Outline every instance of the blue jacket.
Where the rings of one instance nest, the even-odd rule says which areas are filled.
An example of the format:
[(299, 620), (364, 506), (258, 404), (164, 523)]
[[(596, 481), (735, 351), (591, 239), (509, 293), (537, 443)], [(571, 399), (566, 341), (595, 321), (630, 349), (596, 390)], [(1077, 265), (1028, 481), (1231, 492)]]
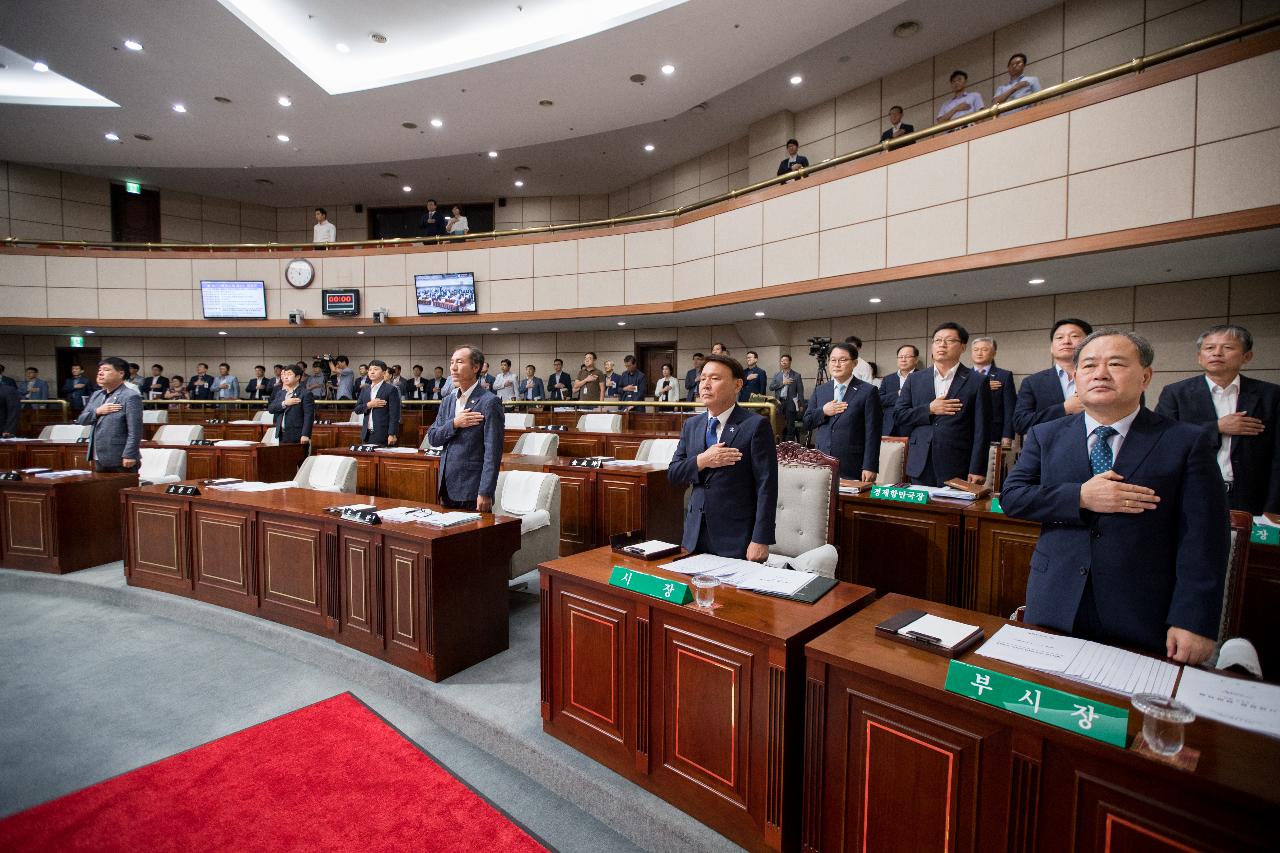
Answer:
[(1013, 417), (1013, 426), (1016, 433), (1026, 435), (1034, 425), (1065, 417), (1066, 413), (1064, 407), (1065, 400), (1056, 366), (1027, 376), (1023, 381), (1017, 395)]
[(378, 398), (387, 401), (387, 406), (369, 409), (367, 405), (371, 400), (372, 385), (365, 385), (361, 388), (354, 412), (363, 415), (371, 413), (372, 429), (362, 424), (361, 442), (382, 445), (388, 444), (389, 435), (398, 435), (401, 421), (401, 398), (398, 390), (393, 382), (384, 380), (378, 390)]
[(692, 402), (697, 402), (699, 398), (700, 369), (691, 369), (686, 373), (684, 382), (686, 391), (685, 401)]
[(1229, 520), (1224, 489), (1209, 438), (1203, 429), (1140, 409), (1115, 459), (1114, 471), (1128, 483), (1152, 488), (1161, 499), (1156, 508), (1139, 514), (1095, 513), (1079, 507), (1081, 484), (1091, 478), (1083, 413), (1034, 427), (1025, 439), (1022, 453), (1002, 487), (1001, 502), (1007, 515), (1043, 524), (1032, 558), (1028, 582), (1026, 622), (1070, 632), (1090, 574), (1099, 615), (1108, 639), (1164, 654), (1167, 627), (1176, 626), (1206, 637), (1217, 637), (1229, 547)]
[(910, 374), (896, 404), (895, 428), (900, 434), (909, 436), (906, 473), (912, 479), (921, 479), (930, 458), (937, 481), (926, 485), (939, 485), (952, 478), (964, 478), (970, 474), (986, 475), (988, 464), (987, 420), (990, 403), (989, 383), (967, 366), (959, 364), (946, 397), (960, 400), (963, 406), (957, 415), (935, 416), (929, 410), (929, 405), (935, 399), (933, 367)]
[(991, 405), (988, 422), (988, 441), (994, 441), (1013, 438), (1015, 434), (1013, 423), (1013, 413), (1016, 407), (1016, 390), (1014, 377), (1011, 371), (993, 365), (988, 369), (987, 379), (1002, 382), (1001, 390), (991, 392)]
[(859, 480), (863, 470), (878, 471), (882, 415), (879, 391), (875, 386), (854, 377), (850, 379), (844, 399), (848, 406), (845, 411), (833, 416), (824, 415), (823, 407), (834, 399), (834, 380), (822, 384), (815, 389), (809, 401), (803, 419), (806, 428), (814, 434), (815, 444), (820, 451), (840, 460), (840, 477)]
[(431, 445), (443, 448), (438, 475), (438, 484), (443, 483), (449, 499), (468, 503), (478, 496), (493, 497), (503, 452), (504, 414), (501, 401), (492, 391), (476, 386), (467, 402), (466, 410), (482, 412), (485, 420), (478, 426), (456, 429), (452, 422), (457, 413), (458, 392), (455, 388), (441, 403), (435, 421), (427, 432)]
[(744, 367), (744, 383), (738, 398), (738, 402), (748, 402), (752, 393), (764, 395), (768, 393), (768, 373), (758, 364), (753, 367)]
[(38, 378), (33, 380), (24, 380), (21, 390), (24, 399), (41, 400), (46, 400), (50, 399), (50, 395), (48, 383), (43, 379)]
[(300, 385), (295, 387), (293, 394), (301, 399), (301, 405), (286, 407), (283, 404), (287, 390), (281, 383), (266, 410), (275, 415), (273, 422), (277, 432), (277, 441), (284, 443), (295, 443), (300, 441), (302, 437), (310, 438), (314, 419), (314, 396)]
[(882, 431), (883, 436), (905, 435), (897, 431), (895, 411), (900, 394), (901, 378), (896, 370), (883, 379), (879, 390), (883, 414)]
[(768, 545), (775, 543), (775, 520), (778, 490), (778, 473), (776, 448), (769, 420), (736, 405), (722, 431), (721, 442), (742, 452), (742, 457), (734, 466), (698, 471), (696, 456), (706, 449), (707, 411), (685, 420), (679, 444), (667, 469), (669, 482), (678, 485), (692, 485), (692, 492), (681, 544), (688, 552), (696, 549), (702, 527), (706, 526), (712, 552), (719, 556), (744, 558), (750, 542)]
[[(93, 425), (88, 459), (110, 467), (120, 466), (123, 459), (141, 460), (140, 445), (143, 435), (141, 394), (123, 383), (111, 393), (100, 387), (89, 397), (83, 411), (75, 421), (81, 425)], [(101, 416), (96, 415), (96, 409), (107, 402), (108, 398), (122, 406), (121, 411)]]
[(532, 399), (539, 400), (544, 399), (544, 383), (541, 377), (533, 376), (535, 377), (522, 377), (518, 382), (516, 388), (517, 392), (516, 399), (526, 400), (530, 399), (527, 386), (528, 382), (532, 381), (533, 387), (532, 389), (533, 393)]

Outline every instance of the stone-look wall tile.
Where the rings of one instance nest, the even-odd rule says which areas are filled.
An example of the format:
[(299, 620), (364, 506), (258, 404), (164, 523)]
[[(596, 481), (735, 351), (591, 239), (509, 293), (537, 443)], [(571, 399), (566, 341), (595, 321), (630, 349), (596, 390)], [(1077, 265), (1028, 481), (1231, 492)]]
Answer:
[(18, 255), (0, 254), (0, 286), (25, 287), (38, 287), (42, 288), (46, 286), (46, 258), (38, 255)]
[(201, 218), (207, 223), (212, 222), (240, 226), (240, 203), (217, 198), (201, 197)]
[(490, 283), (491, 310), (500, 312), (527, 311), (533, 310), (534, 299), (533, 290), (533, 278), (517, 278), (519, 279), (497, 280)]
[(699, 170), (699, 176), (698, 181), (699, 185), (727, 176), (728, 172), (728, 145), (723, 145), (705, 153), (698, 158)]
[(825, 187), (814, 186), (807, 189), (776, 197), (765, 201), (762, 206), (762, 238), (766, 243), (816, 232), (819, 227), (819, 191)]
[[(1184, 78), (1166, 84), (1088, 106), (1072, 112), (1070, 123), (1070, 171), (1074, 173), (1138, 159), (1192, 146), (1195, 139), (1196, 82), (1194, 78)], [(1131, 133), (1115, 134), (1118, 121), (1134, 129)]]
[(761, 288), (762, 280), (762, 253), (759, 245), (739, 250), (717, 255), (715, 259), (715, 293), (722, 293)]
[[(1069, 117), (1064, 114), (977, 139), (969, 143), (969, 193), (974, 196), (1067, 175)], [(1035, 156), (1026, 156), (1033, 151)]]
[(628, 187), (628, 210), (636, 210), (646, 205), (651, 201), (649, 180), (645, 180), (633, 184)]
[[(1250, 374), (1258, 378), (1258, 371), (1280, 369), (1280, 314), (1248, 316), (1248, 327), (1254, 338), (1254, 348), (1255, 356), (1249, 367)], [(1206, 327), (1212, 324), (1205, 322)]]
[(1273, 96), (1280, 88), (1280, 52), (1273, 52), (1204, 72), (1197, 77), (1197, 140), (1200, 144), (1280, 126), (1280, 99)]
[(146, 278), (144, 259), (133, 259), (97, 258), (97, 280), (99, 288), (108, 289), (145, 288)]
[(753, 122), (748, 128), (748, 155), (753, 157), (776, 150), (785, 145), (786, 140), (795, 135), (795, 117), (793, 113), (784, 110)]
[(589, 238), (578, 241), (578, 270), (580, 274), (624, 269), (624, 241), (622, 235), (614, 235), (605, 237)]
[(173, 216), (161, 215), (161, 238), (162, 242), (196, 243), (200, 242), (202, 236), (201, 221), (196, 219), (189, 219)]
[(632, 269), (647, 267), (664, 266), (669, 268), (673, 259), (673, 248), (674, 244), (673, 229), (661, 228), (652, 230), (632, 233), (624, 235), (624, 250), (625, 268)]
[(73, 241), (94, 242), (109, 242), (111, 239), (111, 233), (107, 231), (93, 229), (63, 226), (63, 240)]
[(1280, 164), (1280, 128), (1209, 144), (1195, 150), (1195, 213), (1197, 217), (1272, 205), (1280, 203), (1280, 168), (1259, 168), (1259, 164)]
[(533, 274), (538, 277), (569, 275), (577, 273), (578, 263), (577, 240), (564, 240), (547, 243), (541, 243), (533, 245)]
[(1182, 44), (1207, 35), (1229, 29), (1240, 23), (1240, 0), (1203, 0), (1189, 7), (1167, 15), (1146, 21), (1145, 50), (1149, 54)]
[(801, 147), (799, 152), (807, 157), (812, 166), (832, 159), (835, 155), (835, 135), (830, 135), (805, 144)]
[(883, 218), (821, 232), (819, 243), (819, 276), (826, 277), (883, 268), (886, 263), (886, 222)]
[[(408, 285), (412, 284), (415, 275), (434, 274), (440, 274), (449, 272), (449, 252), (423, 252), (404, 256), (403, 278), (398, 279)], [(368, 268), (366, 264), (366, 277), (368, 274)]]
[[(851, 129), (839, 131), (834, 138), (833, 156), (842, 156), (870, 146), (878, 142), (882, 129), (882, 125), (887, 128), (887, 123), (877, 120), (860, 125)], [(925, 108), (922, 113), (927, 115), (929, 109)], [(923, 127), (916, 123), (915, 127)], [(908, 117), (907, 123), (912, 123)]]
[(670, 302), (673, 298), (673, 269), (669, 266), (651, 266), (625, 270), (624, 289), (626, 305), (659, 302)]
[(1064, 47), (1068, 49), (1094, 41), (1142, 23), (1144, 19), (1144, 0), (1067, 0), (1064, 12)]
[(926, 320), (927, 329), (930, 334), (939, 324), (946, 322), (955, 322), (964, 327), (971, 337), (986, 333), (986, 318), (987, 302), (975, 303), (932, 307), (927, 309)]
[(708, 217), (691, 223), (676, 226), (673, 230), (673, 258), (676, 263), (712, 256), (715, 251), (715, 218)]
[(361, 316), (372, 317), (374, 311), (385, 308), (389, 313), (391, 317), (400, 317), (411, 316), (416, 312), (416, 298), (411, 304), (410, 289), (402, 285), (386, 286), (378, 286), (366, 285), (363, 289), (363, 298), (361, 308)]
[(769, 286), (817, 278), (819, 274), (819, 236), (815, 233), (764, 244), (762, 257), (763, 269), (762, 282), (765, 287)]
[(494, 281), (508, 279), (528, 278), (533, 276), (533, 245), (528, 245), (497, 247), (490, 249), (490, 280)]
[(964, 198), (967, 190), (968, 145), (960, 144), (895, 163), (888, 167), (888, 211), (890, 215), (946, 203)]
[(520, 227), (523, 222), (523, 207), (524, 199), (517, 197), (508, 197), (505, 205), (499, 205), (495, 207), (495, 225), (511, 227)]
[[(198, 221), (202, 219), (202, 200), (199, 195), (163, 189), (160, 193), (160, 207), (162, 216), (173, 216)], [(292, 224), (292, 228), (302, 227), (303, 223)]]
[(325, 286), (342, 288), (347, 287), (360, 287), (364, 285), (364, 257), (357, 257), (321, 258), (320, 264)]
[(712, 256), (674, 264), (674, 292), (679, 293), (682, 299), (710, 296), (715, 292), (715, 263)]
[(795, 115), (795, 136), (802, 149), (814, 142), (835, 135), (835, 103), (833, 99), (818, 104), (800, 112)]
[[(1186, 320), (1170, 320), (1159, 322), (1133, 324), (1133, 329), (1149, 341), (1155, 351), (1154, 369), (1162, 372), (1175, 371), (1198, 372), (1199, 368), (1194, 343), (1198, 335), (1207, 327), (1226, 322), (1226, 316)], [(1148, 405), (1153, 406), (1155, 401), (1148, 395)]]
[(762, 241), (762, 205), (755, 204), (715, 216), (715, 250), (718, 255), (752, 246), (758, 246)]
[(821, 229), (826, 230), (886, 216), (887, 199), (886, 194), (887, 169), (880, 168), (843, 178), (820, 185), (819, 221)]
[(1230, 277), (1230, 313), (1233, 319), (1246, 318), (1250, 315), (1273, 313), (1280, 313), (1280, 271), (1267, 272)]
[(488, 281), (490, 277), (490, 262), (488, 249), (472, 249), (446, 252), (448, 272), (452, 273), (461, 272), (472, 272), (476, 281)]
[[(7, 316), (20, 317), (48, 317), (46, 296), (47, 290), (43, 287), (17, 287), (5, 285), (0, 285), (0, 303), (5, 306), (4, 311)], [(16, 372), (11, 378), (21, 378)]]
[(1033, 329), (1049, 329), (1054, 321), (1054, 298), (1050, 295), (1014, 299), (998, 300), (988, 303), (987, 318), (987, 330), (992, 333)]
[[(406, 274), (406, 258), (424, 257), (421, 255), (384, 254), (378, 254), (364, 257), (364, 280), (370, 286), (389, 286), (393, 285), (405, 287), (409, 280)], [(432, 256), (438, 256), (438, 252)]]
[(848, 92), (835, 99), (834, 118), (834, 132), (846, 130), (871, 122), (879, 121), (880, 116), (881, 88), (880, 81), (876, 80)]
[(933, 95), (933, 72), (934, 60), (930, 58), (884, 77), (881, 82), (882, 90), (880, 116), (887, 116), (890, 107), (897, 104), (907, 108), (926, 102), (931, 102)]
[(62, 203), (58, 198), (11, 191), (9, 195), (10, 213), (11, 219), (27, 222), (61, 226), (63, 222), (62, 213)]
[(595, 221), (609, 218), (609, 198), (607, 194), (583, 195), (579, 197), (579, 215), (582, 221)]
[(1015, 382), (1020, 385), (1021, 381), (1028, 375), (1043, 369), (1051, 365), (1048, 328), (1040, 329), (992, 333), (997, 343), (996, 364), (1015, 373)]
[(1059, 178), (1052, 180), (971, 198), (968, 203), (968, 253), (976, 253), (1063, 239), (1066, 234), (1067, 204), (1067, 178)]
[(1089, 291), (1055, 295), (1054, 313), (1055, 317), (1078, 317), (1088, 322), (1096, 329), (1108, 326), (1126, 327), (1133, 322), (1134, 316), (1133, 309), (1134, 297), (1133, 288), (1125, 287), (1105, 290)]
[(965, 254), (966, 230), (966, 202), (961, 201), (889, 217), (887, 229), (887, 265), (891, 267), (957, 256)]
[(60, 172), (61, 190), (61, 196), (64, 201), (78, 202), (105, 207), (110, 207), (110, 184), (106, 179), (67, 172)]
[(996, 31), (994, 35), (993, 57), (995, 74), (998, 78), (1012, 54), (1020, 52), (1026, 55), (1029, 63), (1063, 52), (1063, 6), (1055, 5)]
[(545, 222), (551, 220), (551, 202), (549, 197), (529, 197), (524, 199), (523, 212), (523, 217), (526, 223), (536, 221)]
[(241, 228), (237, 225), (229, 225), (205, 220), (201, 226), (201, 243), (219, 243), (228, 244), (241, 242)]
[(43, 223), (27, 222), (15, 218), (10, 221), (10, 230), (14, 236), (30, 239), (41, 240), (63, 240), (63, 229), (61, 225)]
[(98, 303), (98, 317), (102, 319), (138, 319), (145, 314), (147, 303), (147, 290), (138, 288), (114, 289), (107, 293), (100, 293)]
[[(950, 94), (949, 78), (956, 69), (965, 71), (971, 84), (992, 78), (994, 72), (993, 55), (993, 34), (987, 34), (937, 55), (934, 60), (933, 79), (933, 96), (937, 97)], [(984, 100), (989, 104), (989, 99), (984, 96)]]
[(597, 307), (623, 305), (625, 296), (623, 272), (621, 268), (605, 271), (578, 274), (578, 307)]
[(147, 291), (146, 308), (146, 315), (148, 319), (159, 320), (187, 320), (194, 319), (192, 290), (159, 290), (151, 289)]
[(8, 188), (11, 193), (18, 193), (58, 199), (62, 195), (60, 173), (54, 170), (10, 162), (8, 166)]
[[(95, 288), (97, 284), (97, 271), (95, 259), (74, 257), (50, 256), (46, 259), (46, 285), (51, 288)], [(55, 301), (61, 301), (66, 295), (54, 296)]]
[(145, 258), (146, 286), (148, 290), (179, 290), (190, 291), (193, 287), (193, 283), (190, 260), (180, 259), (157, 259)]
[(1068, 213), (1068, 238), (1138, 227), (1189, 218), (1192, 211), (1192, 150), (1184, 150), (1071, 176), (1069, 180)]
[(1135, 321), (1148, 322), (1212, 316), (1225, 316), (1228, 312), (1229, 283), (1227, 278), (1219, 278), (1140, 286), (1135, 289)]
[[(698, 187), (698, 195), (700, 201), (716, 197), (725, 194), (728, 190), (728, 185), (727, 176), (725, 176), (711, 181)], [(642, 210), (641, 213), (656, 212), (649, 210)]]
[[(1068, 80), (1123, 63), (1143, 55), (1144, 27), (1140, 24), (1096, 40), (1070, 48), (1063, 54), (1063, 77)], [(1099, 0), (1103, 3), (1110, 3), (1112, 0)]]
[(883, 312), (877, 315), (877, 335), (879, 341), (891, 341), (900, 340), (913, 342), (926, 337), (930, 330), (927, 324), (927, 309), (912, 309), (910, 310)]

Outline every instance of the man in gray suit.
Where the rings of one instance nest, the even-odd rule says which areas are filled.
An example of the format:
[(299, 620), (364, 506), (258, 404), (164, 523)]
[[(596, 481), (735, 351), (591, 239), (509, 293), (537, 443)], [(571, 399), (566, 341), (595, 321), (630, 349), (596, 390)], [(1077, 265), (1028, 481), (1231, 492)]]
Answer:
[(438, 502), (446, 507), (491, 512), (503, 450), (504, 420), (502, 403), (493, 392), (481, 386), (477, 379), (484, 361), (483, 353), (475, 346), (462, 346), (453, 352), (450, 362), (450, 373), (455, 387), (441, 403), (435, 421), (428, 431), (430, 445), (443, 448), (438, 472)]
[(105, 473), (136, 473), (141, 462), (140, 445), (143, 435), (142, 400), (139, 392), (125, 383), (129, 370), (128, 362), (118, 357), (107, 357), (99, 363), (97, 378), (98, 388), (89, 399), (76, 423), (93, 425), (88, 458), (94, 462), (94, 471)]
[(788, 353), (780, 356), (780, 369), (773, 377), (769, 387), (781, 404), (784, 427), (783, 438), (794, 440), (797, 436), (796, 423), (803, 411), (804, 391), (803, 380), (800, 374), (792, 369), (792, 359)]

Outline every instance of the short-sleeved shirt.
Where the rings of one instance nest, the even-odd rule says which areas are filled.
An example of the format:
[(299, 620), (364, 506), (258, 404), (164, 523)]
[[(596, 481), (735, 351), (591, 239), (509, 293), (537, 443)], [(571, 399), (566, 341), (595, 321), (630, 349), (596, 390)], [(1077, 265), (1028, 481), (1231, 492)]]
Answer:
[[(996, 89), (994, 94), (996, 98), (1015, 88), (1021, 87), (1012, 98), (1019, 98), (1041, 91), (1041, 85), (1037, 77), (1024, 74), (1014, 80), (1007, 82)], [(1007, 114), (1019, 111), (1029, 107), (1021, 107), (1007, 111)]]
[(599, 381), (581, 386), (577, 394), (577, 400), (600, 400), (604, 381), (604, 375), (601, 369), (596, 367), (588, 368), (582, 367), (578, 373), (577, 380), (580, 381), (594, 375)]
[(951, 116), (952, 119), (959, 118), (982, 109), (984, 105), (981, 95), (975, 92), (968, 92), (963, 95), (948, 100), (939, 108), (936, 118), (941, 122), (941, 117), (958, 104), (966, 104), (967, 108), (959, 110), (955, 115)]

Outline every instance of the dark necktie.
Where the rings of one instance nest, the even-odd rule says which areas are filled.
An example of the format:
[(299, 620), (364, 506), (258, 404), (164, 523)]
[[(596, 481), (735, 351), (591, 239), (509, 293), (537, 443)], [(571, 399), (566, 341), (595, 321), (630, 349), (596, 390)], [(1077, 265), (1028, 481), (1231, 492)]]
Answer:
[(717, 443), (717, 433), (719, 425), (719, 420), (708, 415), (708, 423), (706, 433), (706, 447), (711, 447)]
[(1113, 453), (1108, 441), (1109, 437), (1119, 433), (1115, 428), (1108, 426), (1099, 426), (1092, 431), (1092, 435), (1097, 436), (1097, 440), (1089, 454), (1092, 472), (1094, 476), (1112, 469), (1114, 460)]

